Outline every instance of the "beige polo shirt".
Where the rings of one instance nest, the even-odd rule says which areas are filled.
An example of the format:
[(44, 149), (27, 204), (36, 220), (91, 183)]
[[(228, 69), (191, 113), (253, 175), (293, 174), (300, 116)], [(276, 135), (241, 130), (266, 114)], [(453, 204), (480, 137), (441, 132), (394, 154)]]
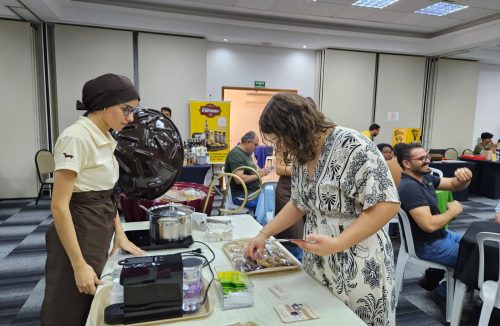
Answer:
[(77, 175), (75, 182), (73, 192), (79, 192), (108, 190), (113, 188), (119, 176), (119, 168), (114, 153), (117, 143), (108, 132), (105, 136), (91, 120), (86, 117), (81, 117), (78, 121), (63, 131), (56, 143), (54, 151), (55, 167), (55, 171), (65, 169), (75, 171)]

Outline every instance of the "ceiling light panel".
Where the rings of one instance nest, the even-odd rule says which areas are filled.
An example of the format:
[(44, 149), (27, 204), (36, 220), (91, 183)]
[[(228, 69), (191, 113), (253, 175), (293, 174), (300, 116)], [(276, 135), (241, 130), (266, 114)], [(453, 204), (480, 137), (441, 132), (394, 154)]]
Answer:
[(352, 4), (353, 6), (357, 6), (364, 7), (381, 9), (386, 7), (398, 1), (399, 0), (359, 0)]
[(420, 14), (438, 16), (442, 16), (461, 10), (468, 8), (468, 6), (461, 5), (443, 2), (439, 2), (434, 4), (416, 11), (414, 12)]

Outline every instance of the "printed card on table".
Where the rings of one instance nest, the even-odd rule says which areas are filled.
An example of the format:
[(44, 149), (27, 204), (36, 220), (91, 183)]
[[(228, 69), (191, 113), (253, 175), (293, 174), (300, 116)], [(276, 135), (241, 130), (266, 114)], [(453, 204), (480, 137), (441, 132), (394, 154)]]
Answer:
[(297, 303), (293, 304), (287, 304), (276, 306), (275, 305), (275, 309), (283, 322), (288, 323), (299, 321), (310, 320), (319, 318), (314, 312), (314, 311), (305, 304)]

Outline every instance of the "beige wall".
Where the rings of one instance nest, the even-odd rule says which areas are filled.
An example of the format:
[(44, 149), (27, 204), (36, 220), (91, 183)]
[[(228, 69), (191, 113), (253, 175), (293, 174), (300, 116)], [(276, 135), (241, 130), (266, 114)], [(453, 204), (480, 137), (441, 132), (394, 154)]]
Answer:
[[(225, 101), (231, 101), (230, 128), (230, 148), (234, 147), (245, 133), (249, 131), (255, 131), (260, 136), (260, 130), (258, 126), (258, 122), (261, 114), (265, 106), (269, 100), (276, 92), (266, 91), (239, 90), (231, 89), (225, 89), (223, 96)], [(260, 143), (263, 143), (261, 139)]]
[[(376, 143), (392, 143), (392, 128), (420, 128), (422, 117), (425, 69), (425, 58), (413, 56), (393, 55), (380, 54), (379, 60), (377, 90), (375, 120), (381, 127), (380, 133), (376, 138)], [(388, 121), (388, 112), (398, 112), (399, 116), (399, 121)]]
[(376, 57), (375, 53), (368, 53), (351, 51), (331, 50), (325, 50), (324, 74), (323, 83), (323, 99), (321, 109), (326, 116), (330, 118), (333, 122), (339, 125), (361, 131), (369, 128), (372, 119), (375, 71), (375, 63)]
[(39, 145), (36, 101), (34, 65), (32, 59), (32, 50), (31, 28), (29, 23), (0, 20), (0, 96), (3, 104), (0, 122), (0, 198), (34, 197), (37, 193), (37, 178), (34, 157)]
[(77, 111), (75, 107), (76, 100), (81, 100), (82, 88), (85, 82), (106, 73), (112, 73), (126, 76), (133, 81), (133, 43), (132, 32), (97, 28), (91, 28), (75, 26), (55, 25), (55, 43), (57, 104), (59, 133), (83, 115), (84, 111)]

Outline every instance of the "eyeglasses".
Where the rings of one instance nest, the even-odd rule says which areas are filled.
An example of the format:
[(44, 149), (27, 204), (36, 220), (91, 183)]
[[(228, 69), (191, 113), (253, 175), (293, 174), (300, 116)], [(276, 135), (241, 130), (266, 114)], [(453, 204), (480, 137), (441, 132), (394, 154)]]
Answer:
[(416, 158), (412, 158), (409, 160), (417, 160), (423, 162), (427, 160), (429, 160), (430, 162), (431, 158), (429, 154), (427, 154), (427, 155)]
[(125, 116), (127, 116), (131, 114), (135, 114), (138, 109), (140, 108), (139, 106), (135, 107), (132, 106), (127, 104), (121, 104), (121, 105), (125, 106), (121, 108)]

